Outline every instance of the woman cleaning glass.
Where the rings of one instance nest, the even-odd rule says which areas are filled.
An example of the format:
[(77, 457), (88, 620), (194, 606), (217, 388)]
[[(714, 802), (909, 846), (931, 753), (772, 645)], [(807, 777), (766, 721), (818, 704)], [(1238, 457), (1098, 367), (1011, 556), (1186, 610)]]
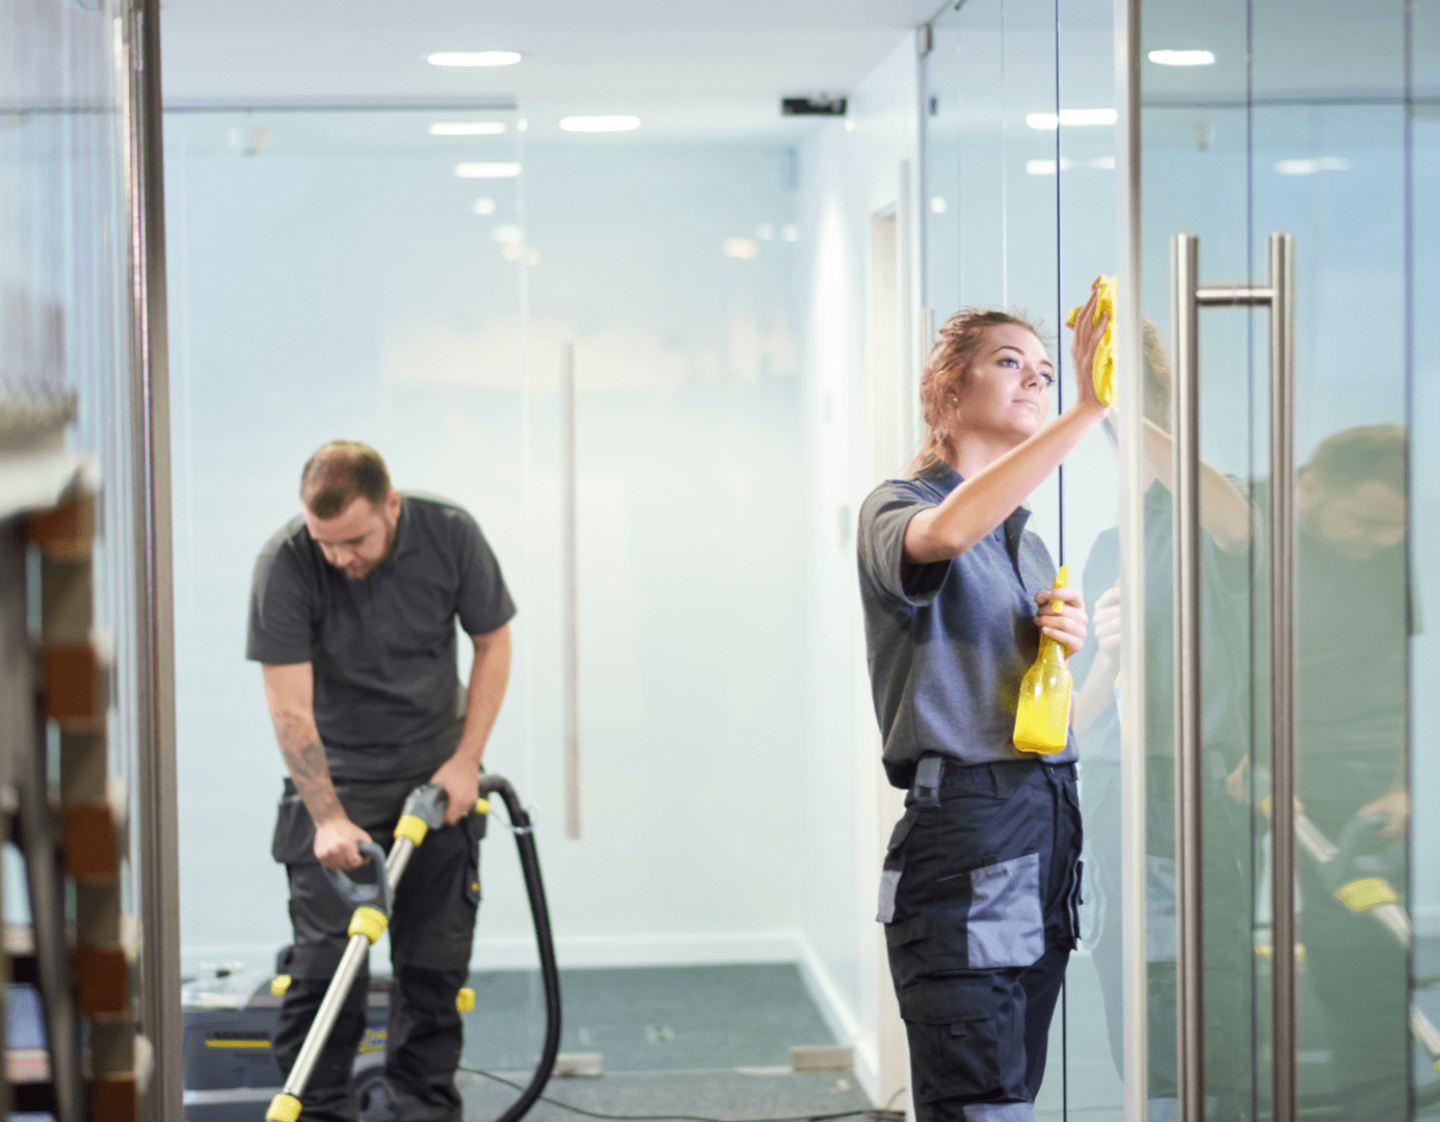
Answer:
[(962, 310), (943, 325), (922, 377), (921, 402), (929, 434), (908, 478), (883, 482), (864, 502), (857, 545), (872, 688), (890, 783), (908, 790), (906, 811), (888, 843), (877, 918), (885, 925), (892, 975), (908, 1037), (916, 1115), (920, 1122), (1029, 1122), (1043, 1074), (1049, 1025), (1078, 928), (1080, 825), (1072, 738), (1062, 733), (1057, 750), (1042, 754), (1017, 749), (1014, 734), (1021, 683), (1045, 640), (1072, 654), (1085, 642), (1087, 619), (1079, 592), (1062, 586), (1045, 545), (1027, 527), (1026, 500), (1102, 420), (1108, 407), (1098, 398), (1091, 370), (1110, 316), (1097, 313), (1098, 286), (1078, 316), (1071, 349), (1078, 391), (1070, 408), (1047, 422), (1055, 370), (1035, 329), (1019, 316), (997, 311)]

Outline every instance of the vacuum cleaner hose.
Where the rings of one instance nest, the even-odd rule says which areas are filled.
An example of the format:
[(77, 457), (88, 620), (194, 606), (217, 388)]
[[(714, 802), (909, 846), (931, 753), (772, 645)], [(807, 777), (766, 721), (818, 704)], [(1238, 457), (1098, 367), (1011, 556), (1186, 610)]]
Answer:
[(539, 1098), (553, 1070), (558, 1052), (561, 1032), (561, 1005), (559, 980), (550, 921), (530, 818), (508, 781), (498, 775), (482, 774), (480, 778), (480, 795), (487, 798), (497, 793), (504, 801), (516, 841), (532, 916), (539, 955), (546, 1007), (546, 1032), (541, 1055), (531, 1080), (515, 1103), (496, 1122), (518, 1122)]

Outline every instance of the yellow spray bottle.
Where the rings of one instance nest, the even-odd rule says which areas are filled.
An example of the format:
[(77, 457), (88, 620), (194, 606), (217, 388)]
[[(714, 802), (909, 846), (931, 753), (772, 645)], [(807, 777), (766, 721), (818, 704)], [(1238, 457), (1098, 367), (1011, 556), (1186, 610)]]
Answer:
[[(1016, 749), (1025, 753), (1049, 754), (1061, 751), (1066, 747), (1072, 687), (1072, 680), (1062, 643), (1041, 634), (1037, 659), (1022, 679), (1013, 738)], [(1066, 588), (1068, 579), (1067, 567), (1061, 566), (1055, 580), (1055, 588)], [(1053, 611), (1058, 614), (1063, 611), (1060, 600), (1052, 600)]]

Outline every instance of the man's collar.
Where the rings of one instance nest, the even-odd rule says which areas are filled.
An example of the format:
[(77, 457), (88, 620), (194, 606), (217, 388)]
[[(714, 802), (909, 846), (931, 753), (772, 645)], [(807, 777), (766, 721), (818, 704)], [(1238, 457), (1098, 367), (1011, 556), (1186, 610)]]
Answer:
[(397, 521), (396, 535), (390, 555), (389, 560), (414, 551), (418, 546), (415, 536), (411, 531), (411, 525), (413, 518), (410, 507), (411, 501), (408, 497), (402, 496), (402, 506)]

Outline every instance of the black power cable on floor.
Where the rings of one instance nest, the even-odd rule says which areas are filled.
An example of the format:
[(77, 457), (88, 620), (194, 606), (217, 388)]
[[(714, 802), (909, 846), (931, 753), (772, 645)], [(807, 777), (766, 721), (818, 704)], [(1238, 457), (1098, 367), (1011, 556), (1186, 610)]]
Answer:
[[(625, 1115), (596, 1112), (559, 1101), (542, 1094), (538, 1096), (539, 1100), (575, 1114), (608, 1122), (825, 1122), (845, 1118), (862, 1118), (869, 1122), (904, 1122), (904, 1114), (893, 1110), (869, 1108), (829, 1113), (818, 1113), (777, 1118), (733, 1119), (721, 1119), (685, 1114)], [(519, 1090), (521, 1085), (491, 1072), (459, 1065), (458, 1070), (483, 1077)]]

